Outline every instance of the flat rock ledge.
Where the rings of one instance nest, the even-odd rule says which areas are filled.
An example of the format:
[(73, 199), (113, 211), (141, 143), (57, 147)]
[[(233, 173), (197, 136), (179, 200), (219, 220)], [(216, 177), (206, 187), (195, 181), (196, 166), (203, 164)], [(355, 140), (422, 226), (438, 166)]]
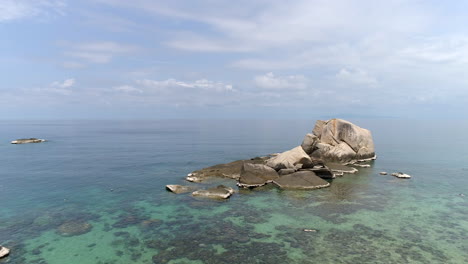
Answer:
[(294, 173), (282, 176), (277, 179), (273, 181), (274, 184), (283, 189), (299, 189), (306, 190), (322, 188), (329, 187), (330, 183), (324, 180), (317, 176), (314, 172), (310, 171), (300, 171)]
[(167, 190), (177, 194), (192, 192), (195, 190), (195, 187), (190, 186), (176, 185), (166, 185), (166, 188)]
[(223, 185), (219, 185), (219, 186), (211, 188), (204, 190), (198, 190), (192, 193), (192, 196), (201, 197), (211, 198), (216, 199), (226, 199), (230, 197), (234, 192), (234, 189), (227, 187)]
[(5, 257), (9, 255), (10, 251), (8, 248), (1, 246), (0, 247), (0, 259)]
[(19, 139), (11, 141), (11, 144), (18, 144), (35, 143), (41, 143), (47, 141), (44, 139), (33, 138), (30, 138), (26, 139)]

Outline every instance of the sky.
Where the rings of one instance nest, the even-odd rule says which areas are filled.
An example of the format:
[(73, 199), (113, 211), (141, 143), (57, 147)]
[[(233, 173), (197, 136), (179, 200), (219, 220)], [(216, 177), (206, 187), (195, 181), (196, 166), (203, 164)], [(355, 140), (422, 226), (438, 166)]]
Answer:
[(304, 0), (287, 1), (265, 0), (167, 0), (0, 0), (0, 119), (164, 119), (183, 118), (296, 119), (323, 117), (401, 118), (467, 118), (468, 109), (468, 1), (446, 1)]

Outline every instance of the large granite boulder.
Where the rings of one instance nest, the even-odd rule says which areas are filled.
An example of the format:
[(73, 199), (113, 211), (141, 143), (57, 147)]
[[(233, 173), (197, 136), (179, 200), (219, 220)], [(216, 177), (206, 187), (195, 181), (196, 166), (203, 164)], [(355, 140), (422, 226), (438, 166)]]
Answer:
[(7, 256), (10, 252), (11, 251), (7, 248), (0, 245), (0, 259)]
[(191, 173), (187, 175), (186, 180), (193, 182), (202, 182), (208, 178), (215, 177), (223, 177), (238, 180), (240, 176), (241, 170), (244, 163), (261, 164), (265, 164), (266, 157), (258, 157), (248, 160), (240, 160), (224, 164), (220, 164), (198, 170)]
[(281, 169), (297, 169), (298, 165), (302, 168), (301, 164), (308, 164), (312, 163), (311, 159), (307, 153), (303, 149), (301, 146), (297, 147), (279, 154), (278, 155), (267, 160), (266, 165), (278, 171)]
[(265, 165), (261, 164), (244, 163), (241, 171), (238, 186), (243, 187), (248, 187), (246, 188), (262, 186), (278, 178), (279, 176), (277, 172), (273, 169)]
[(282, 189), (315, 189), (322, 188), (330, 186), (330, 183), (317, 176), (314, 172), (310, 171), (299, 171), (294, 173), (282, 176), (272, 182)]
[(219, 185), (219, 186), (211, 188), (204, 190), (198, 190), (192, 193), (193, 196), (197, 196), (202, 197), (217, 199), (226, 199), (230, 197), (234, 192), (235, 191), (231, 188), (223, 185)]
[(33, 138), (29, 138), (27, 139), (19, 139), (12, 141), (11, 140), (11, 144), (18, 144), (35, 143), (41, 143), (47, 141), (43, 139)]
[[(373, 139), (370, 131), (353, 124), (350, 122), (340, 119), (333, 119), (326, 121), (317, 121), (312, 133), (317, 137), (313, 151), (308, 153), (314, 158), (330, 161), (335, 161), (343, 163), (356, 160), (371, 159), (375, 159), (375, 153)], [(303, 149), (309, 151), (308, 146)]]
[(309, 133), (304, 137), (304, 139), (301, 145), (301, 146), (303, 149), (307, 154), (311, 154), (319, 140), (317, 136), (313, 134)]

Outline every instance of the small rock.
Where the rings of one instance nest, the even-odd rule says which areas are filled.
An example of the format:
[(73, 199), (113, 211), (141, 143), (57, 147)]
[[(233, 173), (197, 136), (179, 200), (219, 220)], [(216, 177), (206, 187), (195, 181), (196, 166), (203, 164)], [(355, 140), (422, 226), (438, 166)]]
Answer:
[(403, 178), (407, 179), (412, 177), (411, 176), (407, 174), (400, 172), (396, 172), (398, 173), (392, 173), (391, 175), (396, 177), (399, 178)]
[(383, 175), (387, 175), (389, 173), (385, 172), (381, 172), (378, 174)]
[(2, 246), (0, 246), (0, 258), (6, 257), (10, 252), (11, 251), (7, 248)]

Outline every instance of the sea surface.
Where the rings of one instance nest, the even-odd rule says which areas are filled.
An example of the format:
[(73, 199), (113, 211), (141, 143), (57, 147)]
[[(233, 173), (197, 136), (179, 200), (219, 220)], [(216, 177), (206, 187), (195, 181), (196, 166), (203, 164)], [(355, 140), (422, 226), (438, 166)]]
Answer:
[[(191, 171), (212, 165), (284, 151), (299, 145), (304, 135), (313, 129), (315, 119), (307, 120), (246, 121), (234, 120), (86, 121), (2, 121), (0, 127), (0, 244), (12, 249), (11, 254), (0, 263), (53, 264), (207, 263), (468, 263), (468, 121), (349, 120), (372, 131), (378, 157), (371, 168), (360, 168), (359, 172), (334, 179), (330, 188), (310, 191), (286, 191), (267, 186), (252, 190), (238, 190), (234, 182), (221, 179), (199, 184), (185, 182), (184, 177)], [(229, 200), (221, 201), (194, 198), (187, 194), (174, 194), (165, 190), (166, 184), (187, 184), (202, 188), (222, 184), (234, 187), (237, 191)], [(16, 145), (8, 144), (12, 140), (26, 137), (36, 137), (50, 140), (44, 143)], [(412, 179), (398, 179), (389, 175), (379, 175), (380, 171), (394, 172), (401, 171), (412, 175)], [(303, 232), (313, 228), (318, 232)]]

